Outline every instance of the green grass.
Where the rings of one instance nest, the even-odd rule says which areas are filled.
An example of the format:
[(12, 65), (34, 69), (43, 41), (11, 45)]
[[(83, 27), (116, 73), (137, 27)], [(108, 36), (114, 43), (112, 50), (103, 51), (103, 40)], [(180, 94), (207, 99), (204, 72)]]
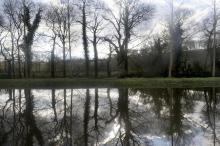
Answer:
[(88, 79), (84, 78), (74, 79), (64, 78), (66, 79), (58, 78), (56, 79), (4, 79), (0, 80), (0, 88), (39, 88), (37, 89), (44, 88), (92, 88), (96, 87), (103, 88), (108, 88), (106, 87), (112, 88), (116, 87), (120, 88), (124, 87), (137, 88), (191, 88), (213, 87), (220, 87), (220, 78), (133, 78), (119, 79), (115, 78), (107, 79)]

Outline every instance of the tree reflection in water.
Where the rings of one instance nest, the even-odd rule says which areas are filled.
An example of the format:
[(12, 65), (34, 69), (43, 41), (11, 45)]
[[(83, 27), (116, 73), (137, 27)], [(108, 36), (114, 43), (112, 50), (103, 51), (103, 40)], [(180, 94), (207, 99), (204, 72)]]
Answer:
[(25, 146), (31, 146), (33, 145), (34, 137), (37, 139), (39, 145), (42, 146), (44, 145), (44, 142), (42, 134), (36, 123), (35, 117), (33, 113), (34, 106), (34, 102), (33, 101), (34, 97), (31, 93), (31, 90), (29, 89), (25, 89), (24, 91), (25, 95), (26, 107), (24, 111), (25, 125), (25, 131), (24, 129), (25, 135)]
[(9, 145), (16, 146), (48, 145), (55, 146), (79, 146), (83, 145), (108, 146), (116, 145), (127, 146), (131, 145), (174, 146), (206, 145), (215, 146), (220, 145), (219, 140), (220, 129), (219, 106), (219, 89), (215, 88), (195, 89), (128, 89), (124, 88), (116, 89), (65, 89), (61, 90), (55, 89), (48, 90), (20, 89), (14, 89), (0, 90), (0, 145), (5, 146)]

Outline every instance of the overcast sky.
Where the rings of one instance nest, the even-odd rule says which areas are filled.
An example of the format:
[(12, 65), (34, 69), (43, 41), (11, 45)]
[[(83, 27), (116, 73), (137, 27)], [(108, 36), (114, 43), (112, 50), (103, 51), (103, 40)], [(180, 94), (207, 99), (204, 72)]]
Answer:
[[(191, 18), (192, 21), (201, 21), (208, 13), (212, 8), (213, 0), (174, 0), (174, 4), (176, 9), (181, 8), (179, 7), (186, 8), (187, 8), (193, 11), (193, 14)], [(152, 28), (151, 28), (147, 31), (152, 31), (152, 29), (154, 33), (158, 33), (161, 31), (167, 18), (170, 13), (169, 14), (170, 9), (170, 5), (169, 5), (171, 0), (141, 0), (144, 2), (152, 4), (156, 6), (156, 12), (154, 18), (151, 23)], [(81, 45), (77, 46), (74, 54), (72, 56), (83, 57), (83, 50), (81, 46), (79, 46)], [(39, 1), (48, 3), (59, 4), (60, 0), (37, 0)], [(106, 4), (112, 7), (114, 7), (114, 0), (103, 0), (107, 3)], [(106, 52), (99, 48), (99, 56), (102, 57), (106, 56)], [(217, 0), (218, 5), (220, 6), (220, 0)], [(91, 56), (93, 56), (92, 49), (91, 47)]]
[[(213, 5), (213, 0), (174, 0), (175, 9), (182, 7), (183, 8), (187, 8), (193, 11), (193, 15), (191, 16), (191, 20), (194, 21), (201, 21), (212, 9)], [(153, 30), (154, 33), (159, 33), (164, 25), (164, 23), (166, 20), (168, 16), (170, 11), (170, 7), (169, 4), (171, 0), (141, 0), (144, 2), (152, 4), (156, 6), (156, 12), (154, 16), (154, 18), (151, 23), (152, 28), (150, 28), (150, 31)], [(76, 57), (83, 57), (83, 49), (81, 45), (75, 45), (77, 46), (73, 46), (73, 53), (72, 55)], [(35, 46), (35, 51), (44, 51), (46, 50), (41, 48), (48, 48), (48, 52), (52, 46), (48, 43), (44, 43), (41, 39), (42, 42)], [(60, 0), (33, 0), (33, 1), (45, 3), (51, 3), (56, 5), (60, 3)], [(114, 0), (102, 0), (105, 1), (108, 6), (114, 7)], [(106, 56), (106, 52), (99, 48), (99, 56), (102, 57)], [(215, 0), (217, 1), (217, 5), (220, 6), (220, 0)], [(92, 47), (90, 50), (91, 54), (90, 56), (94, 56), (93, 55)], [(149, 29), (149, 28), (146, 28), (146, 30)], [(60, 50), (56, 51), (59, 52), (59, 51)]]

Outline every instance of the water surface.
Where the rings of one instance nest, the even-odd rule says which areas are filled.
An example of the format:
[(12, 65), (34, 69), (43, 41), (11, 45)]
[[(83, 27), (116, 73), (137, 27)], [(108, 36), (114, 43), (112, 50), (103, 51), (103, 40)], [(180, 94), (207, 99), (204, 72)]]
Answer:
[(164, 89), (132, 89), (122, 88), (118, 89), (110, 88), (104, 89), (97, 88), (91, 89), (46, 89), (42, 90), (36, 89), (4, 89), (0, 90), (0, 146), (33, 146), (37, 145), (54, 146), (125, 146), (141, 145), (142, 146), (216, 146), (220, 145), (220, 110), (219, 103), (220, 89), (216, 88), (184, 89), (174, 89), (170, 88)]

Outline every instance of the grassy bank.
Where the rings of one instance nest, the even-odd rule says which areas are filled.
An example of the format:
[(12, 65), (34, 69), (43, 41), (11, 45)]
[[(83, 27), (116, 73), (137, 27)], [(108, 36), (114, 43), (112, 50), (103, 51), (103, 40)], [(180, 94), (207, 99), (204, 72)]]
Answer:
[(75, 88), (98, 87), (102, 88), (107, 87), (127, 87), (146, 88), (165, 88), (169, 87), (174, 88), (194, 88), (199, 87), (197, 88), (204, 87), (220, 87), (220, 78), (138, 78), (116, 79), (87, 79), (83, 78), (77, 79), (70, 79), (66, 78), (64, 79), (11, 79), (4, 79), (0, 80), (0, 88), (29, 88), (27, 87), (34, 88), (71, 88), (71, 87)]

